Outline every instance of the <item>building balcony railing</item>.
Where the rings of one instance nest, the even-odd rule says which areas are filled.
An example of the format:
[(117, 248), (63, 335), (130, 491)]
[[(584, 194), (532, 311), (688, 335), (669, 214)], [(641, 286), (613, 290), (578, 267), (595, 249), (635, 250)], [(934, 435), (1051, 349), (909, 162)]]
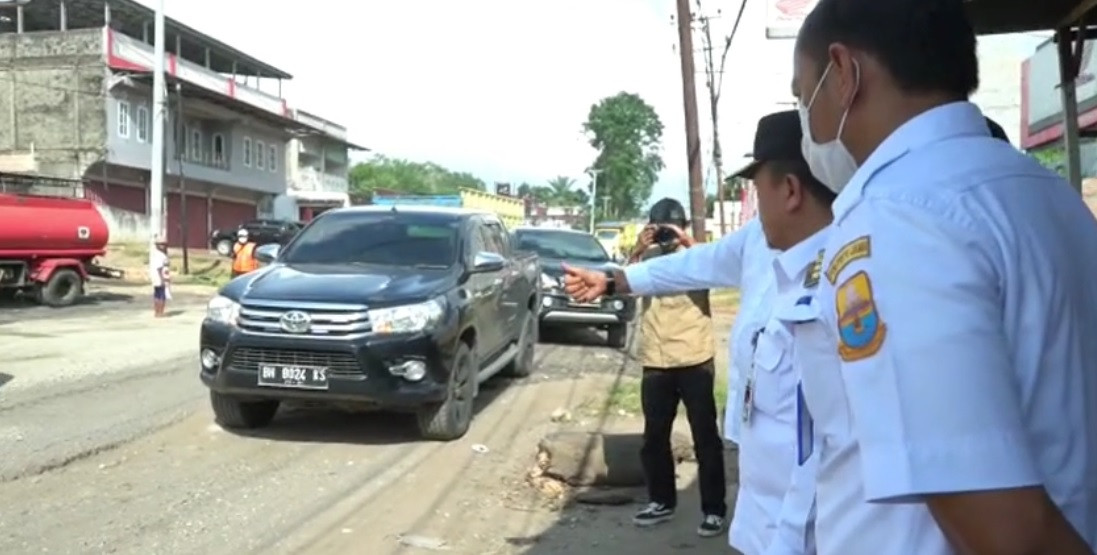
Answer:
[[(168, 53), (165, 66), (169, 74), (183, 81), (210, 91), (216, 92), (255, 107), (283, 117), (288, 117), (290, 112), (284, 99), (258, 90), (239, 83), (231, 76), (221, 74), (195, 63), (177, 58), (174, 54)], [(105, 27), (107, 51), (107, 63), (113, 69), (150, 72), (154, 64), (154, 50), (151, 46), (139, 40)]]
[(319, 170), (305, 168), (300, 170), (295, 176), (291, 177), (289, 184), (290, 188), (298, 191), (307, 192), (348, 193), (349, 180), (344, 176), (321, 173)]

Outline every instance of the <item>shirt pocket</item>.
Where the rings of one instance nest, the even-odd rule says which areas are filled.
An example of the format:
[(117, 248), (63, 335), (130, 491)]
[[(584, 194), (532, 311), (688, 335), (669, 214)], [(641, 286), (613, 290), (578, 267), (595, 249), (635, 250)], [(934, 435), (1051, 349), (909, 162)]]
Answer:
[(796, 378), (793, 374), (793, 345), (792, 336), (782, 323), (774, 321), (767, 325), (758, 335), (754, 353), (753, 392), (755, 409), (772, 416), (778, 416), (794, 407)]

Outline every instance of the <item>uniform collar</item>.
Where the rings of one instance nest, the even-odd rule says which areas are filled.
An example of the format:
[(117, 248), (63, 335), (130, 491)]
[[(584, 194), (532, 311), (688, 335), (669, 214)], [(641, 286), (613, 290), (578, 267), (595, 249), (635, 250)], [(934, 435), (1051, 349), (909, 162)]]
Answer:
[(829, 227), (818, 231), (777, 256), (774, 260), (774, 268), (784, 280), (793, 281), (799, 279), (810, 265), (817, 260), (826, 243), (826, 231)]
[(844, 217), (860, 200), (865, 186), (875, 174), (910, 151), (926, 145), (952, 137), (964, 135), (984, 135), (989, 137), (990, 133), (984, 117), (977, 106), (969, 102), (964, 101), (947, 104), (928, 110), (906, 122), (887, 137), (860, 167), (833, 203), (834, 222), (839, 223)]

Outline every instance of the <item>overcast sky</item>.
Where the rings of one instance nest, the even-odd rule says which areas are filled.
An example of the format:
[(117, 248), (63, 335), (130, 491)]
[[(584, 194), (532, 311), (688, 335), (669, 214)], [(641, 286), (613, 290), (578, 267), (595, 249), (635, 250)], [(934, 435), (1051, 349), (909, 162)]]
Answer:
[[(580, 177), (596, 156), (580, 130), (592, 103), (621, 91), (637, 92), (655, 107), (665, 125), (664, 156), (667, 165), (652, 197), (687, 198), (682, 94), (672, 0), (446, 0), (262, 2), (215, 0), (166, 0), (167, 14), (296, 76), (284, 89), (291, 105), (348, 126), (351, 139), (385, 155), (438, 163), (492, 181), (543, 183), (557, 175)], [(729, 58), (721, 107), (724, 148), (729, 167), (738, 165), (750, 148), (756, 119), (790, 101), (791, 41), (765, 40), (765, 1), (749, 2)], [(705, 0), (706, 11), (713, 15), (718, 36), (729, 29), (739, 5), (736, 0)], [(710, 128), (702, 101), (702, 134), (707, 149)], [(698, 75), (699, 94), (706, 99), (703, 75)]]

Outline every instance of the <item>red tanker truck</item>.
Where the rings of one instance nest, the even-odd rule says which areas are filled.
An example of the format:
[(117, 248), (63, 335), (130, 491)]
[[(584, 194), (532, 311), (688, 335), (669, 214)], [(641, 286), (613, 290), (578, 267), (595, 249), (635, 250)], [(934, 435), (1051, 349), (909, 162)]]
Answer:
[(107, 224), (91, 200), (0, 192), (0, 298), (12, 298), (18, 293), (29, 294), (43, 304), (56, 307), (71, 305), (82, 297), (87, 280), (92, 276), (114, 278), (122, 277), (122, 272), (100, 266), (96, 262), (97, 257), (104, 255), (109, 236)]

